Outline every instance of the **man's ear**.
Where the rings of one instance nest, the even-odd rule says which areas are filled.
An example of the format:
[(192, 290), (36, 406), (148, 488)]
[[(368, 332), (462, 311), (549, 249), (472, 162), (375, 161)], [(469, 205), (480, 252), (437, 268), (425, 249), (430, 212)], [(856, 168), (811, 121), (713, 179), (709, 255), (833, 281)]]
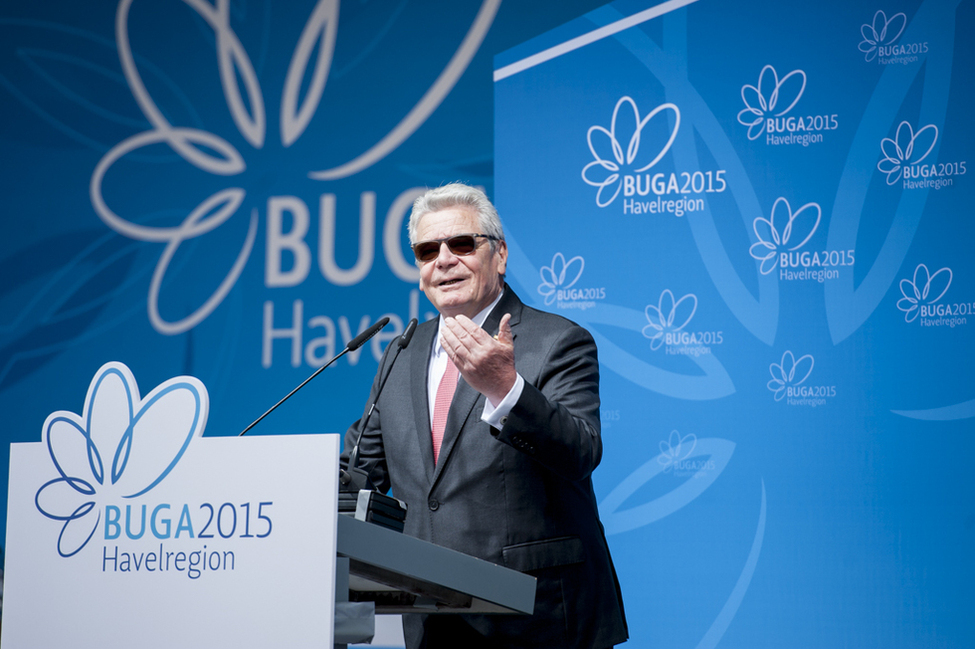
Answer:
[(499, 257), (498, 268), (499, 275), (505, 276), (506, 272), (506, 265), (508, 253), (506, 243), (504, 240), (500, 240), (497, 245), (497, 248), (495, 252)]

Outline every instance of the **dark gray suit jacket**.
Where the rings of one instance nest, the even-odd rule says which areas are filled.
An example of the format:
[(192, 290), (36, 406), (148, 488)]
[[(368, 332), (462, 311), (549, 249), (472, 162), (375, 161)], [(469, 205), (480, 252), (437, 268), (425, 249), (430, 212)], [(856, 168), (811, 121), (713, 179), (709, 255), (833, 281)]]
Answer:
[[(380, 377), (391, 372), (360, 445), (360, 462), (381, 492), (389, 489), (409, 506), (406, 533), (537, 577), (538, 581), (534, 616), (465, 616), (469, 624), (492, 640), (491, 646), (606, 648), (627, 638), (621, 593), (597, 511), (590, 475), (602, 459), (596, 346), (589, 332), (564, 318), (525, 306), (509, 288), (482, 327), (494, 335), (504, 313), (510, 313), (516, 368), (526, 382), (521, 397), (497, 431), (480, 420), (485, 398), (460, 379), (448, 416), (439, 462), (434, 466), (427, 389), (427, 371), (438, 321), (420, 324), (411, 343), (391, 368), (386, 367), (390, 354), (383, 356), (369, 402), (373, 402)], [(407, 646), (418, 646), (425, 621), (420, 616), (406, 623)], [(346, 434), (346, 455), (354, 444), (359, 421)]]

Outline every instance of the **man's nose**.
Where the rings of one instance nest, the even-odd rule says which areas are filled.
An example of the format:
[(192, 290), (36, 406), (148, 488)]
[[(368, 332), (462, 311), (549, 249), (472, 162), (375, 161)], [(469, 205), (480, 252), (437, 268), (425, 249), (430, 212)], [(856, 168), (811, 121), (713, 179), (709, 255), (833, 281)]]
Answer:
[(440, 243), (440, 247), (437, 259), (436, 260), (438, 266), (451, 265), (457, 261), (457, 257), (449, 248), (446, 241)]

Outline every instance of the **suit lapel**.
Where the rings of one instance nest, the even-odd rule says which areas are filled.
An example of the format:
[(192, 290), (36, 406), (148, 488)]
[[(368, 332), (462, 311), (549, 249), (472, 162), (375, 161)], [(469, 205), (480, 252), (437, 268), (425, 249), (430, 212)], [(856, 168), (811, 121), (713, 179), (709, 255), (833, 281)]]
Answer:
[(409, 348), (411, 353), (410, 368), (412, 389), (413, 409), (415, 416), (415, 429), (426, 478), (428, 482), (432, 483), (434, 472), (433, 451), (431, 434), (427, 375), (434, 337), (438, 329), (438, 321), (435, 319), (419, 326)]
[[(484, 397), (472, 387), (461, 377), (451, 403), (438, 462), (433, 473), (433, 481), (436, 482), (447, 464), (451, 453), (460, 436), (472, 418), (475, 423), (480, 420), (480, 414), (483, 409)], [(506, 313), (511, 313), (512, 334), (516, 335), (514, 327), (520, 319), (522, 303), (507, 286), (505, 292), (482, 326), (491, 336), (497, 333), (501, 318)], [(432, 460), (432, 442), (429, 442), (430, 452), (429, 456)], [(480, 408), (474, 408), (480, 403)]]

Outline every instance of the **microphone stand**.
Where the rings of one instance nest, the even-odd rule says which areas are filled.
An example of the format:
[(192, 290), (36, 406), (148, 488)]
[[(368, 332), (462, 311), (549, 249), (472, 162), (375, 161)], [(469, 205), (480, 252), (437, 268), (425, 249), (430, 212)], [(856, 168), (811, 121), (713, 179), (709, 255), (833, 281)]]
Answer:
[(397, 342), (397, 347), (392, 358), (389, 363), (389, 368), (383, 377), (381, 381), (375, 397), (366, 415), (361, 422), (355, 445), (351, 451), (346, 470), (340, 472), (340, 490), (352, 493), (356, 493), (363, 489), (373, 489), (367, 473), (358, 467), (360, 444), (365, 430), (372, 415), (375, 410), (378, 399), (392, 371), (393, 366), (398, 356), (409, 344), (417, 325), (417, 319), (413, 318), (408, 324), (406, 329)]
[(251, 429), (313, 379), (325, 369), (349, 352), (354, 351), (360, 347), (382, 329), (389, 321), (389, 317), (384, 317), (368, 329), (351, 340), (342, 351), (317, 370), (304, 381), (244, 429), (238, 436), (243, 436)]

